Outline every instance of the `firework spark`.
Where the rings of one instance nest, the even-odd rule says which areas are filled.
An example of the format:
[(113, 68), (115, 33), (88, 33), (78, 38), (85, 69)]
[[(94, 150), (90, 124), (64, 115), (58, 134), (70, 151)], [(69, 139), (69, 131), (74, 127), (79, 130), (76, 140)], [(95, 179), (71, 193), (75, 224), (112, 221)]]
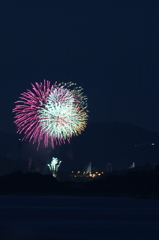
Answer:
[[(19, 98), (20, 100), (16, 101), (15, 103), (17, 104), (13, 110), (15, 114), (15, 119), (17, 119), (13, 122), (16, 124), (18, 128), (17, 133), (22, 134), (20, 133), (24, 133), (24, 137), (23, 140), (24, 140), (28, 139), (34, 143), (37, 141), (38, 143), (38, 148), (39, 146), (41, 141), (44, 140), (45, 147), (46, 146), (48, 146), (48, 142), (49, 138), (48, 133), (44, 133), (40, 126), (39, 119), (39, 110), (44, 107), (44, 105), (50, 93), (54, 86), (51, 86), (49, 81), (44, 80), (44, 85), (43, 83), (39, 83), (31, 84), (32, 86), (32, 92), (31, 90), (27, 90), (27, 92), (23, 92)], [(51, 139), (52, 145), (53, 147), (53, 139)]]

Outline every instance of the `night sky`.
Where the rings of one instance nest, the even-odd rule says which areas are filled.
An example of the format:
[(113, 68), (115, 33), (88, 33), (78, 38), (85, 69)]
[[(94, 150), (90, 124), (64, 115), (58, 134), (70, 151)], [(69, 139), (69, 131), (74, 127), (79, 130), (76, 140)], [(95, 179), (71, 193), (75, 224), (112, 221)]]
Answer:
[(71, 81), (83, 86), (84, 92), (88, 97), (89, 114), (90, 116), (89, 122), (105, 122), (116, 121), (136, 125), (148, 130), (159, 131), (159, 1), (135, 0), (124, 1), (120, 0), (75, 0), (39, 1), (28, 0), (12, 1), (1, 1), (0, 8), (0, 77), (1, 81), (0, 90), (0, 130), (13, 133), (17, 131), (13, 123), (13, 117), (12, 110), (14, 106), (14, 102), (19, 98), (20, 93), (25, 91), (31, 87), (31, 83), (44, 81), (42, 79), (47, 79), (52, 82)]

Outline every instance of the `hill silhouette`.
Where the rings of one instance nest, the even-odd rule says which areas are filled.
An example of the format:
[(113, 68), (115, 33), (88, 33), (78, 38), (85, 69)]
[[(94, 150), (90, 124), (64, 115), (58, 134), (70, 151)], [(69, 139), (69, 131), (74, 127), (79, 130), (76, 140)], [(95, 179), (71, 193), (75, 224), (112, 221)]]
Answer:
[[(80, 166), (87, 162), (91, 161), (93, 165), (103, 169), (106, 168), (106, 163), (112, 163), (114, 168), (121, 169), (126, 168), (134, 162), (138, 165), (142, 164), (146, 162), (154, 162), (159, 163), (159, 153), (158, 149), (159, 139), (159, 133), (148, 131), (136, 126), (115, 122), (110, 123), (96, 123), (89, 125), (85, 131), (81, 135), (76, 138), (74, 138), (71, 145), (75, 155), (74, 157)], [(154, 143), (156, 145), (150, 145)]]
[[(57, 157), (63, 161), (59, 170), (79, 169), (83, 169), (91, 160), (93, 168), (101, 170), (106, 169), (107, 163), (112, 163), (114, 169), (119, 169), (128, 168), (134, 161), (136, 165), (142, 165), (147, 162), (159, 164), (159, 152), (158, 148), (159, 142), (159, 133), (146, 130), (136, 126), (115, 122), (109, 123), (95, 123), (89, 124), (84, 132), (80, 136), (71, 138), (70, 144), (64, 144), (60, 146), (56, 146), (53, 150), (50, 147), (46, 149), (42, 144), (37, 152), (37, 145), (27, 142), (22, 142), (21, 149), (21, 156), (25, 166), (25, 164), (29, 157), (33, 158), (34, 162), (40, 162), (46, 170), (46, 163), (50, 162), (52, 156)], [(0, 158), (16, 161), (18, 157), (18, 143), (21, 136), (17, 135), (0, 132)], [(44, 173), (48, 173), (45, 170)]]

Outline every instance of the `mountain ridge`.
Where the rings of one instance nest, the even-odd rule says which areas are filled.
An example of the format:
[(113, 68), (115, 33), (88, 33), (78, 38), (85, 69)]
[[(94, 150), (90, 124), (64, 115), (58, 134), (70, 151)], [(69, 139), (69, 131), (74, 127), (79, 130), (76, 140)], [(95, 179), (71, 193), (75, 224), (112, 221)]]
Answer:
[(52, 156), (56, 157), (62, 160), (62, 163), (60, 169), (64, 170), (71, 169), (83, 169), (90, 161), (96, 169), (107, 169), (107, 163), (112, 163), (113, 169), (121, 169), (129, 167), (134, 161), (136, 165), (141, 165), (147, 162), (159, 163), (159, 151), (157, 146), (159, 145), (159, 133), (146, 130), (134, 125), (117, 122), (100, 122), (92, 123), (88, 125), (84, 132), (78, 136), (72, 138), (69, 144), (67, 143), (60, 146), (56, 146), (55, 149), (48, 148), (46, 149), (41, 145), (37, 153), (37, 145), (24, 141), (21, 143), (21, 147), (19, 147), (19, 140), (22, 136), (1, 132), (0, 133), (0, 157), (17, 160), (19, 152), (20, 150), (24, 162), (27, 161), (30, 156), (37, 161), (42, 161), (46, 163), (50, 162)]

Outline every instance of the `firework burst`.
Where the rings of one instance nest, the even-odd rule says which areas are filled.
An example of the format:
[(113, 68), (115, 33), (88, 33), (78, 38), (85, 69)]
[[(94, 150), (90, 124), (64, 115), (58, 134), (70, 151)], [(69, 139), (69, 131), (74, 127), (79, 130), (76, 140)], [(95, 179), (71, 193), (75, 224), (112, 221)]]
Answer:
[(78, 100), (76, 95), (74, 95), (74, 91), (67, 89), (55, 88), (50, 94), (44, 108), (40, 111), (40, 116), (39, 116), (42, 129), (50, 135), (48, 136), (53, 136), (60, 141), (68, 139), (68, 142), (71, 137), (79, 134), (85, 129), (87, 121), (88, 116), (86, 112), (81, 107), (81, 105)]
[(63, 83), (57, 84), (56, 82), (52, 86), (49, 81), (44, 80), (44, 83), (38, 83), (32, 84), (32, 91), (27, 89), (27, 92), (22, 93), (19, 99), (16, 103), (17, 104), (13, 110), (15, 114), (15, 119), (14, 123), (17, 125), (18, 129), (17, 133), (24, 133), (23, 141), (27, 139), (33, 143), (38, 142), (38, 148), (41, 141), (43, 141), (46, 148), (50, 140), (53, 149), (55, 144), (65, 143), (66, 140), (69, 141), (71, 137), (79, 134), (85, 129), (87, 122), (88, 117), (87, 110), (87, 98), (83, 94), (82, 87), (76, 87), (74, 83)]

